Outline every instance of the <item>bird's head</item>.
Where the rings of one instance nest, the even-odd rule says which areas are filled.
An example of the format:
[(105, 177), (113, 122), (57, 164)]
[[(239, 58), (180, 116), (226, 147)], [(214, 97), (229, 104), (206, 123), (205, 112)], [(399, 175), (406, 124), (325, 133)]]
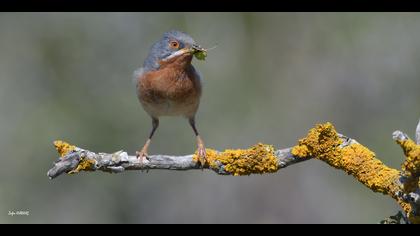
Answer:
[(190, 65), (193, 55), (199, 52), (205, 52), (205, 49), (198, 45), (192, 37), (185, 33), (177, 30), (173, 30), (165, 33), (161, 39), (154, 44), (151, 48), (148, 56), (143, 66), (148, 70), (156, 70), (163, 66), (173, 63), (177, 63), (181, 66)]

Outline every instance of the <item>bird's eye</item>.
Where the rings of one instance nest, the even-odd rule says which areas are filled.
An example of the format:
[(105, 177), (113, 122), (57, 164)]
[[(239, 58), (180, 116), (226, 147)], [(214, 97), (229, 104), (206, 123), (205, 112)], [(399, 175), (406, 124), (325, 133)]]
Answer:
[(176, 41), (171, 41), (169, 44), (171, 48), (178, 49), (179, 47), (179, 43)]

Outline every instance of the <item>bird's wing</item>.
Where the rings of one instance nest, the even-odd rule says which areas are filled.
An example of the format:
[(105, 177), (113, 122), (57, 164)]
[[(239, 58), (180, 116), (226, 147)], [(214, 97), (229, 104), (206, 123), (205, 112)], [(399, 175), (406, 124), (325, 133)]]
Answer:
[(139, 77), (143, 76), (145, 72), (145, 71), (144, 67), (141, 67), (137, 69), (133, 72), (132, 78), (132, 82), (136, 89), (136, 92), (137, 96), (140, 96), (140, 89), (138, 88), (139, 84), (138, 81)]
[(141, 67), (137, 69), (133, 72), (132, 79), (132, 81), (134, 85), (137, 85), (137, 81), (139, 77), (143, 75), (145, 71), (144, 68), (145, 67)]

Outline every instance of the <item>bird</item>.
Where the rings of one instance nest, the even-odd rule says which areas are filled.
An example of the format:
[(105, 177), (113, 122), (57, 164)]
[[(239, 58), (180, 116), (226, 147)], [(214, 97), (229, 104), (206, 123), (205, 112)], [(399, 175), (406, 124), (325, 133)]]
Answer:
[(194, 39), (186, 33), (178, 30), (171, 30), (164, 33), (162, 37), (152, 45), (142, 67), (134, 71), (134, 80), (136, 87), (136, 93), (139, 101), (146, 113), (151, 117), (152, 123), (152, 128), (147, 139), (142, 148), (135, 152), (137, 157), (143, 164), (144, 158), (149, 159), (148, 150), (150, 144), (153, 136), (159, 125), (159, 118), (165, 116), (180, 116), (187, 119), (195, 135), (197, 147), (198, 161), (203, 168), (206, 161), (206, 152), (205, 145), (196, 127), (196, 114), (198, 110), (202, 93), (202, 78), (199, 71), (192, 64), (193, 56), (199, 53), (204, 53), (207, 51), (194, 41)]

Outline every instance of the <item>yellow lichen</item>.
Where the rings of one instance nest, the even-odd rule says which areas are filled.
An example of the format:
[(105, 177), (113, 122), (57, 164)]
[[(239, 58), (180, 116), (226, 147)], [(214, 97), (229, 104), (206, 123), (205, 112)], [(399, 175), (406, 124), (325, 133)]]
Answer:
[[(270, 145), (259, 143), (248, 149), (228, 149), (223, 152), (218, 153), (214, 150), (210, 149), (206, 149), (207, 159), (206, 165), (213, 169), (218, 169), (220, 164), (224, 165), (224, 170), (229, 173), (235, 176), (255, 174), (259, 174), (276, 172), (279, 168), (277, 159), (274, 152), (274, 148)], [(197, 152), (193, 158), (194, 161), (198, 161)]]
[(416, 176), (420, 175), (420, 145), (418, 145), (413, 141), (410, 139), (406, 139), (408, 140), (401, 141), (397, 141), (398, 143), (402, 148), (406, 157), (406, 159), (402, 165), (402, 170), (405, 171), (408, 176)]
[(338, 135), (333, 125), (330, 122), (318, 125), (309, 131), (307, 137), (299, 140), (298, 144), (292, 150), (292, 154), (299, 157), (313, 157), (321, 160), (336, 168), (343, 170), (348, 174), (353, 176), (359, 181), (374, 191), (392, 195), (396, 191), (400, 188), (397, 183), (399, 176), (399, 171), (388, 167), (375, 157), (375, 154), (365, 147), (357, 143), (352, 144), (341, 148), (342, 141)]
[[(409, 193), (416, 190), (420, 185), (419, 179), (420, 171), (420, 145), (417, 145), (412, 139), (407, 139), (402, 141), (397, 139), (397, 142), (402, 148), (407, 159), (403, 162), (401, 167), (406, 178), (403, 185), (403, 193)], [(410, 222), (416, 224), (420, 224), (420, 216), (416, 216), (412, 214), (412, 208), (410, 204), (405, 203), (404, 210), (408, 213), (407, 215)]]
[(302, 158), (307, 157), (309, 157), (311, 154), (307, 146), (305, 145), (295, 145), (297, 146), (293, 147), (291, 151), (292, 155)]
[(291, 153), (295, 156), (303, 158), (308, 157), (314, 157), (326, 161), (331, 165), (335, 167), (337, 166), (337, 162), (339, 159), (341, 148), (340, 150), (339, 146), (342, 142), (337, 133), (334, 127), (331, 123), (328, 122), (324, 124), (319, 124), (314, 128), (311, 129), (308, 134), (305, 138), (299, 140), (298, 145), (292, 148)]
[[(218, 167), (216, 160), (217, 160), (219, 154), (218, 153), (216, 150), (206, 148), (206, 159), (207, 159), (205, 164), (203, 165), (208, 166), (212, 169), (217, 169)], [(196, 163), (198, 161), (198, 157), (196, 152), (193, 158), (193, 159)]]
[[(360, 144), (356, 143), (343, 147), (339, 147), (342, 142), (331, 123), (326, 123), (318, 125), (309, 131), (307, 137), (300, 139), (297, 145), (291, 151), (294, 156), (302, 158), (312, 157), (323, 161), (336, 168), (340, 169), (353, 176), (360, 182), (372, 190), (379, 193), (387, 194), (396, 200), (407, 214), (411, 223), (420, 223), (420, 217), (412, 215), (412, 209), (411, 205), (405, 202), (395, 195), (396, 192), (402, 190), (407, 193), (406, 189), (401, 186), (398, 181), (401, 175), (400, 171), (390, 168), (377, 159), (372, 151)], [(419, 147), (412, 142), (405, 141), (400, 143), (403, 147), (407, 156), (407, 160), (403, 165), (403, 170), (413, 173), (418, 173), (420, 167), (419, 162), (419, 155), (420, 151)], [(415, 179), (415, 185), (418, 185), (418, 179)]]
[(68, 173), (71, 174), (77, 173), (83, 170), (84, 171), (90, 171), (94, 170), (93, 168), (96, 163), (96, 161), (91, 159), (88, 159), (82, 158), (77, 167), (73, 170)]
[[(360, 182), (372, 190), (378, 192), (389, 195), (397, 201), (406, 213), (410, 222), (420, 224), (420, 216), (413, 215), (413, 210), (411, 205), (394, 194), (401, 190), (405, 193), (409, 193), (413, 189), (417, 188), (420, 183), (418, 177), (420, 173), (420, 145), (416, 145), (412, 140), (397, 141), (402, 147), (407, 158), (402, 165), (402, 169), (408, 177), (413, 176), (414, 178), (400, 186), (399, 181), (402, 172), (388, 167), (375, 157), (375, 153), (362, 145), (357, 143), (341, 147), (342, 141), (332, 124), (328, 122), (324, 124), (318, 124), (315, 128), (311, 129), (306, 137), (299, 140), (298, 144), (292, 148), (291, 152), (295, 157), (306, 158), (312, 157), (323, 161), (336, 168), (340, 169), (353, 176)], [(212, 149), (206, 149), (206, 162), (204, 165), (212, 169), (218, 170), (222, 164), (225, 171), (235, 176), (242, 175), (259, 174), (275, 172), (279, 169), (278, 161), (273, 146), (259, 143), (247, 149), (228, 149), (223, 152), (218, 152)], [(68, 173), (76, 173), (83, 170), (87, 171), (94, 170), (95, 160), (82, 158), (76, 168)], [(76, 147), (60, 140), (54, 142), (55, 147), (62, 157), (74, 150)], [(194, 162), (198, 161), (197, 151), (193, 157)]]
[[(60, 155), (62, 157), (66, 156), (68, 153), (76, 149), (76, 147), (75, 146), (61, 140), (56, 140), (55, 142), (54, 140), (54, 145), (57, 151)], [(77, 173), (78, 172), (82, 170), (86, 171), (93, 170), (93, 166), (97, 163), (96, 162), (95, 160), (82, 158), (75, 169), (69, 172), (69, 174)]]
[(70, 145), (70, 144), (61, 140), (56, 140), (55, 142), (54, 140), (54, 145), (57, 151), (60, 155), (62, 158), (70, 152), (74, 150), (75, 150), (76, 147), (74, 145)]
[(345, 147), (342, 150), (338, 168), (343, 170), (347, 173), (354, 176), (359, 181), (372, 190), (380, 193), (392, 195), (399, 190), (398, 179), (400, 175), (400, 171), (388, 167), (375, 157), (375, 153), (360, 144), (355, 143)]

